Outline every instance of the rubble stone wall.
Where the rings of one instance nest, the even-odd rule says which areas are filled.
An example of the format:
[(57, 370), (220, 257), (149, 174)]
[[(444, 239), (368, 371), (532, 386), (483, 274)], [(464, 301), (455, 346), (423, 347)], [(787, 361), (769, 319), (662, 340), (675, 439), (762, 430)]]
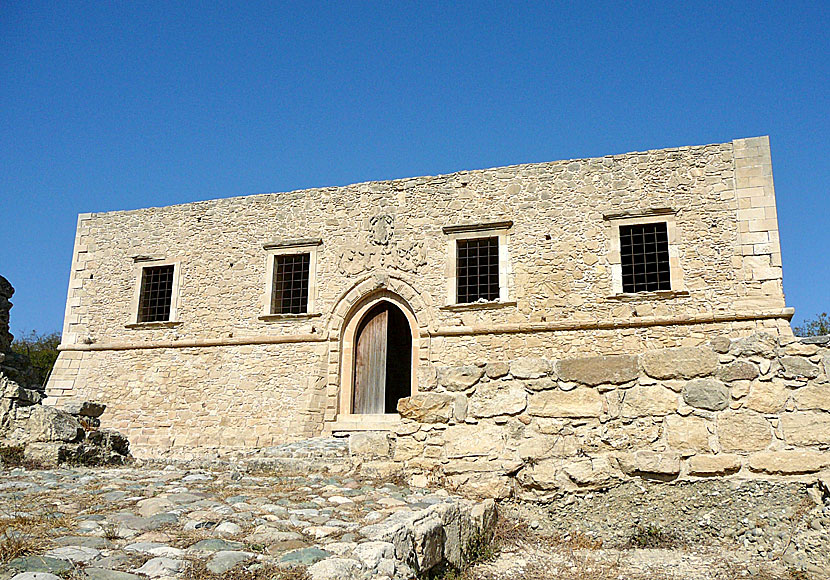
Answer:
[(763, 332), (742, 338), (717, 337), (704, 346), (650, 350), (638, 355), (625, 354), (552, 360), (534, 357), (439, 368), (436, 389), (401, 400), (399, 407), (404, 419), (395, 436), (393, 458), (411, 471), (447, 478), (451, 484), (493, 495), (506, 495), (514, 487), (526, 495), (541, 496), (563, 490), (602, 488), (628, 476), (664, 480), (731, 475), (761, 477), (815, 473), (830, 465), (830, 336), (813, 339), (782, 339)]

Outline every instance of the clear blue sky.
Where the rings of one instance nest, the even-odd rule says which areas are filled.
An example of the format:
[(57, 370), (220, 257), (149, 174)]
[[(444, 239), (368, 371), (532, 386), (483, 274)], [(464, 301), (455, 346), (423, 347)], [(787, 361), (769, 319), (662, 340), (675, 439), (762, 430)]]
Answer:
[(520, 163), (606, 155), (637, 150), (728, 141), (740, 137), (770, 134), (784, 260), (787, 303), (797, 309), (796, 322), (830, 309), (830, 131), (828, 100), (830, 77), (830, 2), (656, 2), (652, 3), (384, 2), (55, 2), (3, 0), (0, 4), (0, 272), (15, 285), (12, 331), (61, 329), (77, 213), (163, 205), (228, 196), (431, 174)]

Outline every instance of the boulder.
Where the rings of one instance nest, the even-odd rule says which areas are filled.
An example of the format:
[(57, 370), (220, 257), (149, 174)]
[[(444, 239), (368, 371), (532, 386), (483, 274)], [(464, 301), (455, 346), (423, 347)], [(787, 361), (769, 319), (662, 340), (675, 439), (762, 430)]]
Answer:
[(581, 383), (585, 385), (594, 386), (602, 384), (622, 384), (636, 379), (639, 375), (637, 356), (616, 355), (614, 356), (599, 356), (560, 360), (557, 366), (557, 372), (560, 379), (564, 381)]
[(588, 388), (577, 388), (570, 391), (552, 390), (539, 392), (531, 394), (527, 411), (530, 415), (542, 417), (598, 417), (602, 414), (603, 406), (602, 397), (596, 390)]
[(469, 399), (467, 412), (474, 417), (483, 418), (505, 415), (513, 415), (519, 413), (527, 407), (527, 394), (523, 388), (514, 382), (490, 382), (479, 386), (476, 391)]
[(72, 415), (96, 418), (100, 417), (106, 409), (106, 404), (87, 401), (68, 401), (61, 404), (61, 408)]
[(81, 440), (84, 436), (83, 429), (76, 418), (65, 412), (51, 407), (37, 405), (32, 407), (24, 428), (26, 440), (30, 442), (73, 442)]
[(524, 379), (533, 379), (542, 377), (551, 373), (552, 369), (551, 362), (545, 359), (536, 357), (521, 357), (510, 362), (510, 372), (515, 378)]
[(476, 366), (468, 365), (467, 366), (445, 367), (438, 368), (437, 375), (438, 383), (450, 391), (463, 391), (475, 385), (484, 376), (484, 369)]
[(402, 417), (416, 421), (420, 423), (447, 423), (452, 416), (454, 404), (454, 396), (443, 393), (429, 393), (418, 393), (409, 397), (399, 399), (397, 409)]
[(729, 406), (730, 396), (728, 387), (716, 379), (707, 378), (703, 379), (695, 379), (688, 382), (683, 390), (683, 399), (686, 404), (692, 407), (713, 411), (717, 411), (722, 410)]
[(718, 358), (714, 351), (709, 348), (699, 347), (676, 347), (646, 352), (642, 355), (641, 361), (646, 374), (656, 379), (688, 379), (712, 375), (716, 370), (719, 363)]

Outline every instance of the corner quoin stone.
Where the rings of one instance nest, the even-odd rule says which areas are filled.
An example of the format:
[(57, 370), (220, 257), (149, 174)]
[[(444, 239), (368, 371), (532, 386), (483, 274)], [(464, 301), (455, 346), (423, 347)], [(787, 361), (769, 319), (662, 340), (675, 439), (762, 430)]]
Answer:
[(632, 381), (638, 378), (639, 374), (637, 356), (614, 355), (610, 356), (601, 356), (559, 360), (557, 367), (558, 377), (564, 381), (581, 383), (585, 385), (594, 386), (602, 384), (621, 384)]

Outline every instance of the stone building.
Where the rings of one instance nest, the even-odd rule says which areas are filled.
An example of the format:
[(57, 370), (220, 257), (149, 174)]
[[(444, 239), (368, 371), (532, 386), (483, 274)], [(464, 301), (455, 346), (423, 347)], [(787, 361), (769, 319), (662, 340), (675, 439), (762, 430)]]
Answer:
[[(515, 424), (522, 430), (537, 425), (530, 407), (543, 404), (526, 381), (548, 377), (564, 398), (584, 393), (592, 418), (609, 412), (602, 371), (592, 389), (567, 390), (579, 380), (560, 378), (562, 360), (625, 354), (635, 357), (634, 369), (621, 365), (616, 383), (636, 384), (644, 365), (636, 358), (653, 349), (706, 346), (716, 339), (737, 339), (758, 333), (791, 341), (791, 309), (785, 306), (778, 231), (768, 138), (758, 137), (723, 143), (527, 165), (200, 202), (168, 207), (79, 215), (60, 357), (47, 386), (48, 401), (99, 400), (107, 404), (109, 425), (129, 436), (135, 455), (184, 457), (269, 446), (311, 436), (367, 430), (390, 434), (393, 455), (412, 418), (401, 418), (396, 406), (433, 405), (440, 416), (434, 434), (456, 425), (474, 434)], [(445, 448), (427, 452), (421, 439), (416, 454), (424, 463), (449, 461)], [(521, 392), (474, 390), (480, 381), (507, 385)], [(484, 416), (465, 410), (498, 401)], [(553, 407), (578, 404), (550, 399)]]

